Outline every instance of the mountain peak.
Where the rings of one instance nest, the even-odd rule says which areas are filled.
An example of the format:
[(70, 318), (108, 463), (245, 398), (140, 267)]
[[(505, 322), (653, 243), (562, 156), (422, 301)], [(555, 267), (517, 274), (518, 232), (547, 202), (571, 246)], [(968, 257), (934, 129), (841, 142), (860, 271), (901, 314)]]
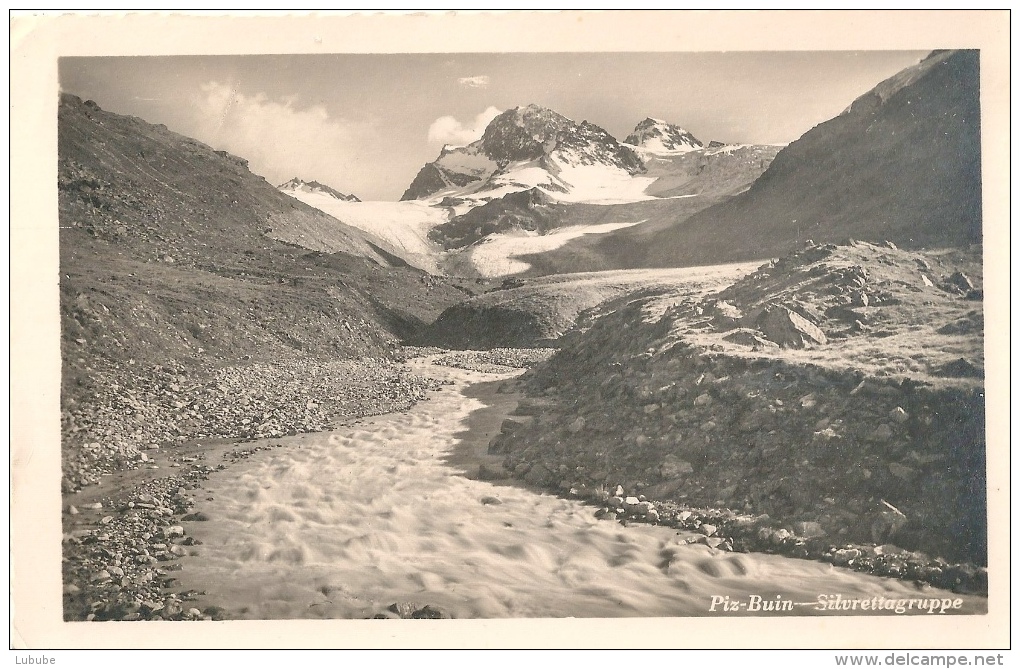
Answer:
[(704, 144), (685, 129), (679, 126), (660, 119), (647, 117), (637, 125), (632, 133), (624, 140), (626, 144), (637, 146), (651, 153), (673, 153), (686, 152), (703, 148)]
[(324, 184), (314, 181), (305, 181), (297, 177), (295, 177), (277, 187), (278, 189), (285, 192), (290, 191), (298, 191), (316, 193), (322, 193), (339, 200), (354, 202), (362, 202), (359, 198), (353, 194), (349, 195), (340, 192)]
[(441, 191), (460, 189), (466, 194), (474, 194), (482, 190), (499, 190), (501, 194), (536, 186), (565, 194), (574, 186), (562, 183), (560, 176), (563, 169), (587, 169), (591, 180), (605, 177), (594, 175), (596, 171), (621, 172), (623, 178), (645, 172), (646, 168), (632, 147), (622, 144), (601, 127), (586, 121), (578, 123), (555, 111), (537, 104), (529, 104), (508, 109), (494, 118), (485, 129), (480, 139), (465, 147), (444, 146), (438, 158), (421, 169), (401, 199), (419, 199)]

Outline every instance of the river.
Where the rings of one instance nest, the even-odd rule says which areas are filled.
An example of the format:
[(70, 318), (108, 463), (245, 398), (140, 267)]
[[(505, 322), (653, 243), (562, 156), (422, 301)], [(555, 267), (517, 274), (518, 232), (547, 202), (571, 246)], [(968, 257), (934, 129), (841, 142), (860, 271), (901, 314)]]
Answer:
[[(942, 598), (963, 600), (954, 613), (984, 613), (988, 600), (841, 569), (823, 563), (762, 554), (736, 554), (688, 544), (675, 529), (596, 520), (591, 505), (518, 486), (471, 479), (488, 441), (516, 400), (494, 392), (499, 382), (509, 377), (437, 366), (422, 358), (412, 362), (417, 372), (453, 381), (407, 412), (367, 418), (335, 431), (271, 440), (285, 447), (262, 451), (210, 476), (196, 500), (211, 520), (187, 523), (187, 532), (199, 541), (176, 574), (182, 587), (203, 591), (202, 603), (223, 607), (226, 617), (242, 619), (326, 618), (369, 618), (399, 601), (439, 607), (455, 618), (678, 616), (749, 614), (764, 602), (788, 602), (767, 615), (826, 615), (816, 607), (820, 595), (839, 596), (844, 600)], [(724, 612), (724, 601), (739, 608)]]

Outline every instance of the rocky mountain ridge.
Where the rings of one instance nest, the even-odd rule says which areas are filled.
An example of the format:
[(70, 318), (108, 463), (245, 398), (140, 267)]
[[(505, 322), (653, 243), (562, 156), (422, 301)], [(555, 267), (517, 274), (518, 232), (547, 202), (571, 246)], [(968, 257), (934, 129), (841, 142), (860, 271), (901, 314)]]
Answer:
[(352, 202), (361, 202), (361, 199), (352, 194), (348, 195), (340, 192), (327, 185), (314, 181), (305, 181), (297, 177), (295, 177), (277, 187), (284, 193), (298, 191), (310, 193), (323, 193), (338, 200)]

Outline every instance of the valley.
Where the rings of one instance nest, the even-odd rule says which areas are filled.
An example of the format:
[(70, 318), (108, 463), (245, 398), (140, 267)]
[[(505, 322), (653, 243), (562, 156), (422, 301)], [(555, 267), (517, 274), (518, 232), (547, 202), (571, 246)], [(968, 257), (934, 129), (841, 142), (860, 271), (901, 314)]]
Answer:
[(705, 616), (715, 596), (805, 602), (793, 615), (810, 615), (820, 593), (841, 592), (845, 598), (959, 598), (958, 614), (986, 613), (989, 586), (985, 432), (985, 358), (977, 54), (937, 50), (788, 145), (703, 142), (674, 123), (647, 117), (621, 142), (599, 126), (532, 103), (498, 112), (471, 143), (446, 146), (412, 178), (400, 201), (375, 201), (299, 175), (275, 187), (231, 153), (64, 93), (58, 116), (59, 160), (62, 469), (65, 620), (152, 620)]

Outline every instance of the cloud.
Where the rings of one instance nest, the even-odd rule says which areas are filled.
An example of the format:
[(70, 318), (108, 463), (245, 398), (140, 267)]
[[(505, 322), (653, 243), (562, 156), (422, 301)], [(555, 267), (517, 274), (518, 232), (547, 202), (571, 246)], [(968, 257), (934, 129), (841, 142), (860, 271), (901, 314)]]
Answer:
[(489, 84), (490, 80), (489, 75), (477, 75), (479, 76), (463, 77), (457, 80), (458, 84), (472, 88), (485, 87)]
[(476, 116), (473, 122), (465, 125), (452, 116), (444, 116), (436, 119), (428, 129), (428, 141), (434, 143), (461, 145), (468, 144), (481, 138), (486, 126), (502, 112), (495, 107), (491, 106)]
[(203, 85), (195, 98), (196, 125), (194, 136), (218, 149), (224, 149), (249, 160), (252, 171), (263, 176), (275, 185), (295, 176), (306, 179), (318, 179), (343, 191), (356, 189), (339, 168), (344, 163), (350, 164), (352, 156), (364, 150), (360, 139), (369, 129), (370, 125), (332, 117), (323, 105), (297, 107), (298, 98), (292, 95), (275, 101), (264, 94), (246, 95), (223, 83), (212, 81)]

